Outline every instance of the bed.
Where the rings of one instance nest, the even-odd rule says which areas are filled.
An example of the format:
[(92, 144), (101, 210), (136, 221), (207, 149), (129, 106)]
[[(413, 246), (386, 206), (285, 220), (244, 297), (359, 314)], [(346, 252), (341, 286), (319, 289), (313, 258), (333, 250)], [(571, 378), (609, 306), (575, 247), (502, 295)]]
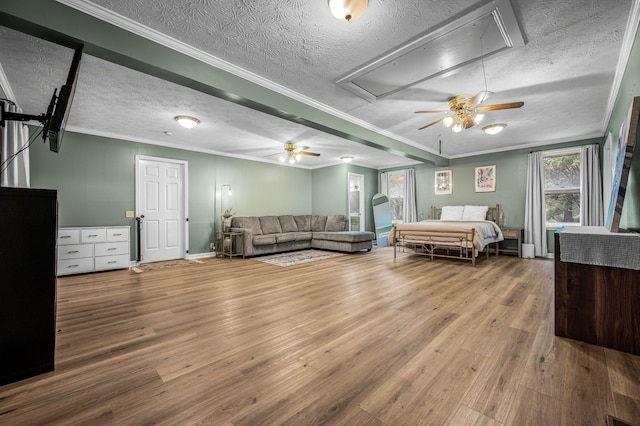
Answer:
[(428, 255), (432, 260), (436, 257), (440, 257), (467, 260), (475, 267), (476, 259), (480, 252), (485, 252), (488, 259), (490, 246), (494, 243), (496, 256), (499, 252), (497, 246), (499, 242), (503, 240), (503, 235), (496, 221), (499, 217), (499, 205), (493, 207), (464, 205), (466, 206), (445, 206), (441, 208), (431, 207), (431, 220), (395, 225), (392, 231), (392, 241), (394, 248), (394, 260), (398, 250), (411, 250), (416, 254)]

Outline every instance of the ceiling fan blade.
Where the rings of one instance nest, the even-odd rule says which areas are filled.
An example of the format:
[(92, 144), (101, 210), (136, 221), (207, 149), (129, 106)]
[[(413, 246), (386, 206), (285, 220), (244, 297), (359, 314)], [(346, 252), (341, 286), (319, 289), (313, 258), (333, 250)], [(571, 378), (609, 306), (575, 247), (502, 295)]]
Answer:
[(487, 100), (492, 94), (493, 96), (493, 92), (489, 91), (481, 91), (468, 101), (468, 108), (473, 108)]
[(448, 110), (425, 110), (421, 111), (417, 111), (414, 113), (444, 113), (451, 112)]
[(442, 122), (445, 119), (443, 118), (442, 118), (438, 120), (426, 125), (419, 128), (418, 130), (422, 130), (438, 123)]
[(474, 126), (475, 124), (474, 119), (472, 119), (476, 116), (465, 116), (461, 121), (464, 128), (464, 129), (468, 129)]
[(475, 112), (486, 112), (498, 110), (510, 109), (519, 108), (523, 106), (525, 102), (513, 102), (511, 103), (507, 103), (491, 105), (477, 107), (475, 108)]
[(317, 157), (321, 155), (322, 154), (316, 153), (305, 151), (300, 151), (296, 153), (298, 154), (310, 156), (315, 156)]
[(278, 152), (276, 153), (267, 155), (262, 157), (262, 158), (266, 158), (278, 155), (282, 155), (282, 152)]

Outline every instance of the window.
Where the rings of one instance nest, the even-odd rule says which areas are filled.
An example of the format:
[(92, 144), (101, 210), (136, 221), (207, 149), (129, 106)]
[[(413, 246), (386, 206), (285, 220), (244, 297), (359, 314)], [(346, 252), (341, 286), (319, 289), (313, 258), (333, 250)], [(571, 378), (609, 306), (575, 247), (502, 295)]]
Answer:
[(578, 148), (573, 150), (552, 151), (544, 154), (544, 186), (547, 227), (556, 228), (565, 225), (580, 225), (580, 205), (581, 193), (580, 152)]
[(405, 190), (405, 178), (404, 171), (400, 171), (396, 172), (388, 172), (388, 195), (391, 208), (392, 218), (392, 223), (402, 223), (404, 218), (403, 217), (404, 196)]

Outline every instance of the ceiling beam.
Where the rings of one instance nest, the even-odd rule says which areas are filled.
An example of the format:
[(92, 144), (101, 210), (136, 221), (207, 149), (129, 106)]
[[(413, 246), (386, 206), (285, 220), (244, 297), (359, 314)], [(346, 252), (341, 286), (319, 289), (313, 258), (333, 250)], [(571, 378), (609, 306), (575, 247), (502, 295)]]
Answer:
[(377, 132), (235, 75), (168, 47), (86, 14), (53, 0), (39, 0), (36, 7), (33, 2), (22, 0), (2, 0), (0, 7), (0, 24), (31, 35), (71, 48), (83, 44), (85, 53), (201, 92), (353, 141), (403, 157), (440, 166), (448, 165), (447, 159)]

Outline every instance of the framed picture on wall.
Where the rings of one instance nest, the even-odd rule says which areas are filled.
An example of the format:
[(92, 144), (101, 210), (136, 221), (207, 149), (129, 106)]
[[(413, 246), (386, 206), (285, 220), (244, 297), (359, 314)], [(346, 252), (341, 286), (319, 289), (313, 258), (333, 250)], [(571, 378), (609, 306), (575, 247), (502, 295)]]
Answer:
[(452, 194), (452, 170), (441, 170), (435, 172), (435, 195), (446, 194)]
[(491, 192), (495, 191), (496, 185), (496, 165), (490, 165), (492, 166), (475, 167), (475, 192)]

